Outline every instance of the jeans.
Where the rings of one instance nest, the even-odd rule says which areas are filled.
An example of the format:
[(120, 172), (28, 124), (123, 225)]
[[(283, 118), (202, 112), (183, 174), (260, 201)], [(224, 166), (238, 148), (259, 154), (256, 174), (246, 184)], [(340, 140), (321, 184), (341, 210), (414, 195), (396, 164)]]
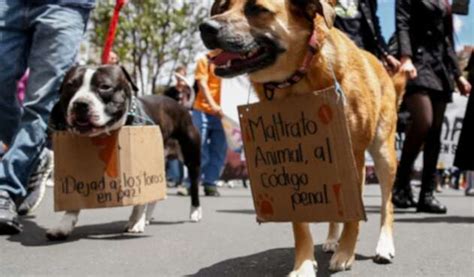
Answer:
[(223, 127), (221, 121), (218, 117), (204, 113), (199, 111), (193, 110), (192, 116), (193, 122), (200, 132), (201, 136), (201, 164), (202, 182), (204, 186), (215, 186), (216, 182), (219, 178), (224, 164), (227, 150), (227, 144)]
[[(0, 141), (9, 146), (0, 164), (0, 190), (7, 190), (13, 197), (26, 196), (25, 188), (31, 173), (38, 162), (38, 157), (46, 143), (47, 122), (51, 111), (59, 96), (59, 87), (66, 72), (74, 62), (86, 27), (90, 10), (78, 7), (69, 7), (57, 5), (35, 5), (28, 1), (20, 0), (16, 1), (0, 0), (0, 134)], [(23, 108), (19, 105), (17, 98), (17, 82), (29, 67), (30, 71)]]
[(166, 171), (167, 181), (172, 182), (173, 182), (177, 185), (181, 184), (183, 181), (184, 176), (184, 172), (183, 163), (178, 159), (167, 159), (166, 162)]

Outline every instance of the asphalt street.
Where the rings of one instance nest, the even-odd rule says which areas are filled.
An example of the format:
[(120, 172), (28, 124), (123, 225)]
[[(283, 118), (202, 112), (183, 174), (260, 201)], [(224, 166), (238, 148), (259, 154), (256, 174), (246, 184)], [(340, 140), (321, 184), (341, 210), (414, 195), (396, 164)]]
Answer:
[[(256, 223), (250, 191), (240, 187), (221, 189), (223, 196), (219, 198), (201, 198), (205, 217), (201, 223), (191, 223), (187, 221), (190, 203), (189, 199), (175, 196), (175, 190), (170, 190), (168, 199), (160, 203), (154, 213), (154, 220), (142, 235), (130, 235), (121, 233), (131, 210), (129, 207), (82, 211), (76, 230), (68, 240), (63, 242), (49, 242), (45, 237), (45, 230), (58, 222), (62, 214), (53, 212), (53, 193), (50, 187), (44, 201), (33, 217), (23, 218), (24, 233), (13, 236), (0, 236), (0, 276), (211, 276), (284, 276), (292, 269), (293, 257), (293, 241), (290, 223), (269, 223), (260, 225)], [(379, 265), (372, 262), (378, 236), (380, 194), (378, 185), (366, 186), (364, 197), (368, 221), (362, 224), (356, 252), (356, 261), (350, 271), (332, 274), (336, 276), (474, 276), (474, 198), (465, 197), (462, 192), (448, 189), (439, 195), (440, 200), (448, 206), (448, 215), (436, 215), (418, 214), (411, 210), (397, 210), (395, 216), (395, 233), (396, 255), (393, 264)], [(330, 255), (322, 252), (321, 245), (326, 235), (327, 224), (312, 224), (316, 255), (319, 265), (318, 276), (330, 276), (328, 269)]]

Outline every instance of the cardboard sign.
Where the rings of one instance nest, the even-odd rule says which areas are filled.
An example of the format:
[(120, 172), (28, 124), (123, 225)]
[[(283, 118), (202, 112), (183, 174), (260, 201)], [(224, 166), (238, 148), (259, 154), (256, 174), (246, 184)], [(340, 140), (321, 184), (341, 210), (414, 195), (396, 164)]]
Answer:
[(238, 107), (243, 135), (244, 146), (257, 218), (261, 222), (269, 221), (278, 222), (286, 221), (301, 222), (338, 222), (355, 221), (365, 219), (365, 213), (363, 208), (359, 177), (356, 171), (349, 132), (346, 122), (343, 104), (333, 87), (326, 90), (306, 95), (242, 106)]
[(164, 167), (164, 152), (162, 135), (159, 126), (148, 126), (132, 127), (126, 126), (108, 136), (93, 138), (76, 136), (67, 132), (56, 132), (53, 136), (55, 171), (55, 188), (54, 192), (55, 206), (55, 211), (138, 205), (147, 203), (166, 198), (166, 181)]

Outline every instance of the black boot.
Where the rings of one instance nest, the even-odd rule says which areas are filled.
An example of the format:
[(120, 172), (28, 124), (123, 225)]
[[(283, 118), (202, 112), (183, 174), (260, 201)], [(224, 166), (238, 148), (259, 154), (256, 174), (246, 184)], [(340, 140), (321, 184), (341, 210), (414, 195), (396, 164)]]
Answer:
[(417, 208), (417, 212), (429, 213), (440, 214), (446, 214), (447, 210), (446, 206), (442, 205), (436, 197), (435, 197), (433, 192), (436, 186), (437, 181), (436, 174), (428, 174), (423, 176), (422, 181), (422, 188), (420, 194)]
[(433, 192), (421, 192), (420, 195), (419, 202), (418, 200), (417, 212), (429, 213), (438, 214), (446, 214), (447, 212), (447, 207), (441, 204), (438, 199), (434, 196)]
[(413, 194), (409, 181), (403, 181), (405, 182), (399, 181), (402, 179), (397, 177), (397, 179), (394, 184), (392, 198), (392, 202), (396, 208), (409, 208), (416, 207), (417, 203), (413, 195)]

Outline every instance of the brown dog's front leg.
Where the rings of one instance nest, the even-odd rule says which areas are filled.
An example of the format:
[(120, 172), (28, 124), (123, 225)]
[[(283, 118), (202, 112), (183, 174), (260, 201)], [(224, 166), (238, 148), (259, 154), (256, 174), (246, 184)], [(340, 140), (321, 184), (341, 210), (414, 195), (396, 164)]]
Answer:
[(293, 230), (295, 242), (295, 256), (294, 271), (288, 276), (315, 276), (315, 271), (316, 263), (314, 255), (314, 247), (312, 237), (308, 223), (293, 223)]
[(329, 269), (332, 271), (342, 271), (350, 269), (354, 260), (355, 248), (359, 231), (359, 222), (357, 221), (355, 222), (350, 222), (344, 223), (344, 228), (340, 238), (339, 245), (336, 251), (333, 255), (331, 259)]

